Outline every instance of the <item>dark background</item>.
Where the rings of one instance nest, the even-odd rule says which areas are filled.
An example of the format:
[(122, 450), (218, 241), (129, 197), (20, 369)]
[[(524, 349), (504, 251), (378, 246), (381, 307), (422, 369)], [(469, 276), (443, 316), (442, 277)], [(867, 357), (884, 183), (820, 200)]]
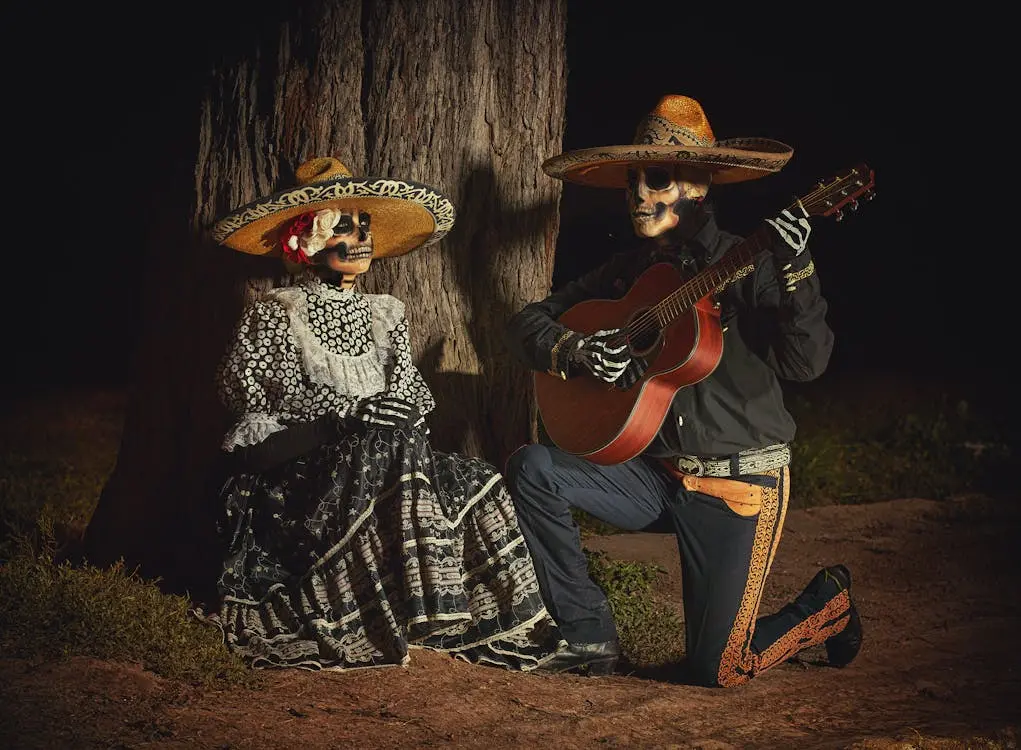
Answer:
[[(794, 146), (795, 156), (783, 172), (757, 181), (712, 189), (722, 226), (747, 233), (821, 180), (864, 161), (876, 171), (877, 198), (841, 222), (816, 219), (811, 242), (837, 338), (831, 373), (885, 372), (963, 384), (1010, 378), (1006, 348), (1017, 336), (1009, 307), (1013, 251), (999, 227), (988, 240), (984, 146), (986, 104), (959, 51), (971, 33), (963, 21), (889, 17), (881, 10), (828, 6), (748, 18), (737, 8), (714, 7), (708, 14), (680, 5), (621, 3), (609, 6), (570, 0), (567, 31), (569, 71), (565, 149), (629, 143), (638, 120), (666, 93), (684, 93), (702, 102), (717, 137), (770, 137)], [(7, 120), (18, 132), (8, 158), (22, 178), (9, 180), (7, 320), (15, 338), (14, 362), (3, 370), (16, 383), (127, 383), (136, 343), (143, 332), (140, 280), (144, 263), (173, 264), (174, 258), (145, 259), (144, 241), (151, 204), (171, 190), (188, 190), (197, 133), (199, 94), (217, 55), (245, 47), (272, 30), (273, 16), (252, 3), (191, 1), (153, 8), (146, 17), (82, 6), (53, 11), (53, 18), (20, 21), (22, 48), (7, 61), (11, 100)], [(629, 232), (621, 192), (565, 185), (555, 285), (603, 260), (598, 240), (611, 232)]]

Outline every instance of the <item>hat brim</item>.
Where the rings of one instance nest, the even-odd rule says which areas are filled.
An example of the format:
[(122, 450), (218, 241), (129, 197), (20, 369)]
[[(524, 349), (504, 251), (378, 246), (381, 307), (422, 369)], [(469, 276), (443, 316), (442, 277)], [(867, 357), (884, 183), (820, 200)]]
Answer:
[(762, 138), (719, 141), (716, 146), (706, 147), (679, 145), (650, 145), (640, 144), (589, 148), (570, 151), (548, 159), (542, 165), (543, 171), (551, 177), (593, 187), (626, 188), (628, 166), (633, 164), (688, 165), (712, 173), (713, 184), (733, 183), (757, 179), (781, 170), (793, 155), (793, 149), (784, 143)]
[(374, 257), (392, 257), (438, 242), (454, 226), (455, 212), (452, 202), (430, 186), (419, 183), (385, 178), (364, 178), (342, 177), (280, 191), (241, 207), (217, 222), (210, 231), (214, 240), (235, 250), (257, 255), (281, 255), (280, 233), (286, 223), (304, 213), (326, 209), (356, 208), (370, 213)]

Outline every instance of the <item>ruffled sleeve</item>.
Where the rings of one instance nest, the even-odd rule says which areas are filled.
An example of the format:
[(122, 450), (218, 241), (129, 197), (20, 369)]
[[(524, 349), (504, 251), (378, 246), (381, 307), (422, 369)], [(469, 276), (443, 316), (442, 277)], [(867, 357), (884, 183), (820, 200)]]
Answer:
[(415, 404), (424, 416), (435, 408), (434, 397), (413, 360), (408, 323), (404, 315), (404, 306), (401, 301), (389, 295), (373, 295), (370, 299), (373, 323), (373, 334), (385, 365), (387, 380), (386, 391), (388, 395)]
[(235, 328), (232, 341), (220, 365), (217, 375), (218, 394), (222, 403), (238, 420), (223, 442), (223, 449), (229, 451), (236, 447), (256, 444), (296, 420), (284, 407), (285, 397), (300, 387), (301, 375), (298, 350), (289, 329), (286, 311), (278, 302), (259, 300), (247, 306)]

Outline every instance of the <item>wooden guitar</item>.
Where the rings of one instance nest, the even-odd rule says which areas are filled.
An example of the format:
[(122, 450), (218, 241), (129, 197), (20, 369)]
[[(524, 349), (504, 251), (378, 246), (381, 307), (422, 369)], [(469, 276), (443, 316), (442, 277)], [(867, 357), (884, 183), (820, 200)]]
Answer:
[[(586, 374), (564, 380), (545, 372), (536, 372), (534, 378), (537, 401), (544, 428), (552, 441), (561, 449), (603, 465), (620, 463), (638, 455), (649, 445), (665, 419), (676, 391), (706, 378), (717, 367), (723, 351), (723, 337), (715, 295), (753, 269), (755, 256), (764, 249), (765, 238), (772, 228), (766, 225), (729, 250), (721, 259), (686, 281), (670, 263), (656, 263), (641, 274), (625, 296), (618, 300), (588, 300), (571, 307), (558, 320), (567, 327), (583, 334), (608, 329), (622, 328), (633, 357), (642, 357), (649, 366), (641, 379), (626, 391)], [(841, 221), (844, 208), (857, 209), (859, 198), (872, 199), (875, 173), (863, 163), (828, 182), (822, 182), (799, 200), (810, 216), (834, 216)]]

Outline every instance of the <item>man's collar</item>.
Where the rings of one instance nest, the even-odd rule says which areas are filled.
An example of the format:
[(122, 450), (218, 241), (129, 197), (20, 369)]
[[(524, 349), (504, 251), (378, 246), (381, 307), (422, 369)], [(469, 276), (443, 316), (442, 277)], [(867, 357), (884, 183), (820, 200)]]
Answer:
[(655, 255), (682, 257), (690, 256), (702, 263), (710, 258), (718, 242), (719, 230), (714, 217), (711, 211), (705, 211), (702, 215), (703, 219), (701, 224), (695, 232), (686, 238), (678, 236), (672, 242), (660, 244), (652, 240)]

